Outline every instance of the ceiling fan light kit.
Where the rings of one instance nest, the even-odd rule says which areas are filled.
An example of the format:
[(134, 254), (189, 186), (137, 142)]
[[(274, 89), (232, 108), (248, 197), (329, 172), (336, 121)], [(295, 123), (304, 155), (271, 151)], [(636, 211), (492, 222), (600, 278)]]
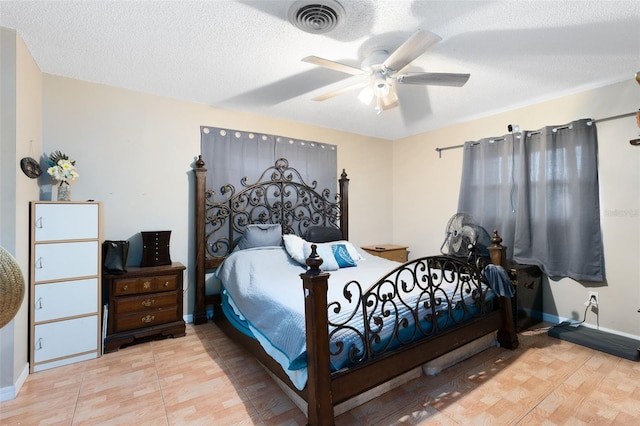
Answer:
[(382, 71), (378, 71), (374, 73), (373, 82), (373, 86), (374, 92), (376, 96), (380, 97), (384, 96), (388, 94), (390, 90), (390, 84), (388, 83), (384, 73)]
[(339, 95), (346, 92), (364, 87), (358, 96), (359, 100), (365, 104), (373, 106), (377, 113), (399, 106), (399, 101), (396, 91), (396, 84), (431, 85), (461, 87), (468, 81), (470, 74), (443, 73), (427, 73), (423, 72), (409, 73), (399, 73), (413, 61), (425, 52), (427, 48), (441, 40), (439, 36), (427, 31), (418, 30), (398, 48), (389, 54), (386, 50), (376, 50), (364, 60), (359, 68), (315, 56), (308, 56), (301, 60), (318, 66), (357, 76), (363, 76), (366, 80), (365, 84), (361, 81), (350, 86), (339, 89), (314, 98), (317, 101), (323, 101)]
[(377, 114), (380, 114), (381, 112), (398, 106), (398, 99), (395, 88), (387, 81), (382, 81), (378, 79), (375, 79), (362, 90), (358, 96), (359, 100), (366, 105), (373, 107)]

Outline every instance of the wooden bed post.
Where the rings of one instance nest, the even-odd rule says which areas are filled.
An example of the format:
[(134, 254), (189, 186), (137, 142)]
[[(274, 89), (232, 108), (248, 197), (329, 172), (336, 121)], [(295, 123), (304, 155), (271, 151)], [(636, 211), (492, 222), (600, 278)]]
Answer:
[(307, 388), (307, 410), (308, 424), (315, 426), (334, 425), (334, 415), (331, 388), (331, 380), (328, 326), (327, 295), (329, 274), (318, 269), (323, 262), (316, 252), (316, 244), (311, 244), (312, 251), (305, 263), (310, 267), (306, 272), (300, 275), (302, 279), (305, 298), (305, 310), (307, 353), (307, 369), (308, 373)]
[[(497, 331), (497, 339), (501, 346), (512, 350), (517, 348), (519, 344), (515, 324), (515, 320), (513, 317), (512, 302), (511, 298), (501, 296), (500, 300), (502, 311), (502, 318), (503, 320), (501, 328)], [(491, 240), (492, 244), (489, 248), (491, 263), (501, 266), (507, 270), (506, 251), (506, 247), (501, 245), (503, 240), (499, 235), (497, 230), (494, 230)]]
[(342, 231), (342, 237), (345, 241), (349, 239), (348, 224), (348, 192), (349, 180), (346, 173), (344, 168), (339, 181), (340, 207), (340, 227)]
[(207, 322), (205, 298), (205, 202), (206, 174), (207, 170), (200, 154), (195, 164), (194, 172), (196, 180), (195, 185), (195, 196), (196, 200), (195, 217), (196, 258), (195, 271), (196, 278), (195, 287), (195, 305), (193, 315), (193, 322), (195, 325)]

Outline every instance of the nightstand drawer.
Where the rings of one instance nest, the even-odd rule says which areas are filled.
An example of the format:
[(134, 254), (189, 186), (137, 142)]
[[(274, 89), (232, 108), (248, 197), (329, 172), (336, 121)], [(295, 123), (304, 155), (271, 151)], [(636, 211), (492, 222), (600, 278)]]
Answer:
[(371, 246), (366, 246), (362, 247), (367, 253), (390, 260), (403, 263), (407, 262), (408, 258), (408, 246), (401, 246), (390, 244), (381, 244), (383, 245)]
[(114, 332), (119, 332), (168, 323), (173, 321), (182, 320), (182, 318), (178, 318), (177, 306), (156, 310), (149, 310), (137, 313), (119, 315), (115, 320), (115, 328)]
[(185, 323), (183, 317), (183, 276), (186, 268), (177, 261), (169, 265), (144, 267), (128, 266), (127, 271), (122, 274), (103, 274), (103, 299), (108, 301), (107, 331), (104, 343), (105, 353), (113, 352), (125, 345), (129, 345), (153, 336), (158, 338), (167, 337), (179, 337), (185, 335)]
[(404, 249), (400, 250), (397, 250), (387, 251), (379, 254), (380, 256), (390, 260), (403, 263), (406, 262), (408, 257), (407, 253), (408, 252)]
[(138, 296), (116, 298), (114, 302), (115, 312), (119, 314), (135, 313), (140, 312), (168, 307), (175, 307), (177, 304), (177, 296), (176, 292), (164, 292)]
[(153, 293), (162, 291), (175, 290), (177, 287), (177, 279), (175, 275), (169, 275), (165, 276), (132, 278), (129, 279), (125, 278), (114, 281), (114, 296), (118, 297), (119, 296), (131, 295), (143, 293)]

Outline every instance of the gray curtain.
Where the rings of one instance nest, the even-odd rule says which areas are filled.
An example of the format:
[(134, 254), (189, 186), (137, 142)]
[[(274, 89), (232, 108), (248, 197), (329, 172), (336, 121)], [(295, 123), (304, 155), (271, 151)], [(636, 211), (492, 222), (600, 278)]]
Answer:
[(552, 278), (568, 277), (586, 281), (603, 281), (605, 277), (600, 218), (598, 172), (598, 146), (596, 125), (592, 120), (584, 119), (560, 126), (547, 126), (537, 131), (528, 131), (518, 134), (466, 143), (463, 158), (463, 174), (458, 208), (475, 216), (483, 227), (500, 231), (511, 257), (521, 263), (538, 265)]
[(518, 173), (519, 161), (518, 157), (521, 135), (508, 134), (503, 136), (464, 143), (463, 168), (458, 210), (472, 215), (477, 222), (491, 235), (494, 230), (498, 230), (507, 249), (508, 258), (513, 258), (513, 243), (516, 217), (515, 210), (517, 199), (517, 186), (514, 181)]
[(257, 181), (264, 170), (275, 164), (276, 160), (283, 158), (287, 159), (290, 166), (298, 170), (307, 184), (316, 181), (318, 192), (328, 187), (334, 195), (337, 190), (337, 146), (329, 144), (308, 141), (273, 135), (262, 134), (236, 130), (201, 126), (201, 153), (207, 169), (207, 187), (218, 192), (223, 184), (232, 183), (239, 191), (241, 178), (247, 177), (247, 182), (252, 183)]

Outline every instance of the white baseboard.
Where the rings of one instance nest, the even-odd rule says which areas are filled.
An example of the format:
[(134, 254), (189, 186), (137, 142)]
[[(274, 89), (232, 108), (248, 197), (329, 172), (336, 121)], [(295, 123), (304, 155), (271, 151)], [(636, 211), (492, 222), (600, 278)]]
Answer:
[(29, 374), (29, 364), (27, 363), (21, 372), (17, 379), (15, 383), (11, 386), (0, 388), (0, 402), (5, 401), (11, 400), (16, 398), (22, 386), (26, 380)]

